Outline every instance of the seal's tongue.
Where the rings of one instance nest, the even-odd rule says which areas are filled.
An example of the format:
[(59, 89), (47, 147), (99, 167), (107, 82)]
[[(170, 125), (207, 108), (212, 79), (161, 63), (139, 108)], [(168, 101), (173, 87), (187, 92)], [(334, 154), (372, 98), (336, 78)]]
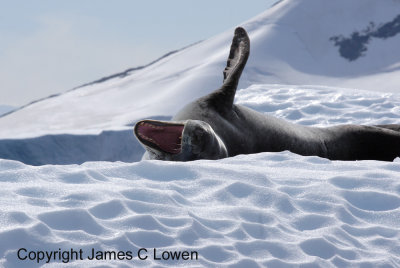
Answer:
[(153, 121), (143, 120), (145, 121), (138, 122), (136, 126), (136, 133), (143, 143), (162, 150), (162, 151), (173, 154), (177, 154), (181, 152), (181, 143), (182, 133), (184, 128), (184, 124), (177, 124), (165, 123), (158, 121)]

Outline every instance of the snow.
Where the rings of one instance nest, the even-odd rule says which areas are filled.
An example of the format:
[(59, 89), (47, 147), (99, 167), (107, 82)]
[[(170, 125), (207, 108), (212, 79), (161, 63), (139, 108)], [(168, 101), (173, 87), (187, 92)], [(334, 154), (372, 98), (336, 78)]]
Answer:
[[(55, 251), (82, 250), (82, 259), (65, 264), (59, 259), (38, 263), (44, 267), (132, 267), (248, 267), (400, 267), (400, 204), (399, 157), (392, 163), (373, 161), (341, 162), (315, 157), (305, 157), (286, 152), (245, 155), (214, 161), (173, 162), (163, 161), (144, 161), (132, 163), (112, 162), (87, 162), (81, 165), (47, 165), (36, 167), (10, 160), (0, 160), (0, 240), (4, 241), (0, 247), (0, 265), (7, 267), (37, 267), (37, 262), (17, 259), (17, 251), (23, 247), (28, 251)], [(237, 103), (304, 125), (324, 126), (339, 123), (375, 124), (396, 122), (400, 114), (400, 95), (398, 94), (315, 86), (254, 85), (238, 91)], [(197, 251), (199, 256), (198, 260), (153, 260), (153, 248), (159, 251)], [(87, 260), (93, 248), (97, 251), (133, 252), (132, 260)], [(148, 250), (148, 259), (140, 260), (136, 254), (142, 247)]]
[[(0, 192), (0, 266), (9, 267), (311, 267), (400, 267), (400, 157), (393, 162), (367, 161), (333, 161), (313, 156), (305, 157), (287, 152), (244, 155), (213, 161), (172, 162), (164, 161), (138, 161), (144, 151), (132, 136), (132, 126), (136, 120), (149, 117), (167, 120), (186, 103), (220, 86), (233, 29), (215, 37), (177, 52), (123, 77), (85, 86), (29, 105), (0, 119), (0, 159)], [(250, 34), (253, 49), (236, 96), (236, 103), (298, 124), (323, 127), (339, 124), (398, 124), (400, 116), (399, 71), (398, 49), (400, 36), (384, 39), (374, 39), (368, 43), (365, 55), (351, 62), (340, 56), (338, 48), (329, 38), (340, 35), (348, 38), (354, 31), (363, 31), (372, 20), (377, 26), (390, 22), (400, 13), (400, 2), (389, 0), (376, 1), (370, 0), (352, 1), (286, 0), (243, 24)], [(159, 258), (163, 251), (198, 252), (198, 260), (155, 260), (153, 254), (155, 248)], [(88, 260), (92, 250), (120, 253), (121, 259)], [(71, 251), (82, 252), (82, 259), (62, 259)], [(138, 258), (138, 251), (148, 257), (145, 261)], [(53, 257), (46, 262), (46, 253)]]
[[(287, 152), (244, 155), (217, 161), (199, 161), (180, 163), (157, 161), (146, 161), (130, 163), (91, 162), (80, 165), (34, 167), (10, 160), (0, 160), (0, 202), (1, 206), (0, 237), (2, 244), (0, 248), (1, 264), (7, 267), (36, 267), (35, 261), (17, 260), (17, 251), (23, 247), (29, 251), (83, 249), (83, 259), (68, 263), (64, 267), (97, 267), (102, 264), (108, 267), (174, 267), (178, 266), (187, 267), (347, 267), (354, 265), (361, 267), (396, 267), (400, 265), (400, 184), (398, 177), (400, 170), (399, 161), (392, 163), (373, 161), (345, 162), (328, 160), (316, 157), (304, 157)], [(149, 249), (148, 260), (140, 260), (136, 256), (131, 260), (86, 260), (92, 248), (96, 250), (131, 251), (135, 254), (141, 248)], [(151, 256), (154, 247), (160, 252), (189, 250), (198, 252), (199, 260), (177, 261), (153, 260)], [(53, 261), (42, 267), (61, 267), (61, 261)]]

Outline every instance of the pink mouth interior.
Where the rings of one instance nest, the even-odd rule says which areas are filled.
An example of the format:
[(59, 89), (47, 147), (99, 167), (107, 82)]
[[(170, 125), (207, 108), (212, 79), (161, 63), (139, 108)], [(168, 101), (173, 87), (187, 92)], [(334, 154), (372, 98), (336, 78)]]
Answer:
[(181, 152), (181, 142), (184, 125), (176, 124), (164, 124), (160, 122), (155, 123), (148, 121), (143, 121), (138, 123), (136, 130), (137, 134), (143, 141), (151, 144), (156, 147), (166, 152), (173, 154), (177, 154)]

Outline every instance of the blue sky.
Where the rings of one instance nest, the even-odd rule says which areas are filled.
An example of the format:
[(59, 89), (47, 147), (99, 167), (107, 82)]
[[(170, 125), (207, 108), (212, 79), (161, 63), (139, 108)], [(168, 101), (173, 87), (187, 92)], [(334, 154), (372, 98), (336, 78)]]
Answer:
[(245, 1), (241, 0), (195, 1), (179, 0), (161, 1), (149, 0), (145, 1), (127, 0), (66, 0), (62, 1), (44, 0), (15, 0), (11, 1), (1, 0), (0, 18), (0, 103), (16, 106), (25, 104), (33, 100), (70, 89), (84, 83), (133, 67), (145, 64), (168, 52), (210, 37), (233, 27), (257, 15), (267, 9), (275, 0), (259, 0)]

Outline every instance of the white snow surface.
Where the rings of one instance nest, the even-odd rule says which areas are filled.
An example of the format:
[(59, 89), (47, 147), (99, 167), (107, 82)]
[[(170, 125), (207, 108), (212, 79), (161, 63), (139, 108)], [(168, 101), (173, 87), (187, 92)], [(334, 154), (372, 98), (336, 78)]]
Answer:
[[(11, 160), (0, 160), (0, 202), (1, 206), (0, 237), (0, 264), (6, 267), (37, 267), (36, 261), (17, 260), (17, 251), (21, 248), (31, 251), (83, 250), (83, 259), (66, 264), (53, 260), (47, 264), (40, 262), (43, 267), (119, 267), (375, 267), (400, 267), (400, 162), (389, 163), (374, 161), (344, 162), (328, 160), (316, 157), (303, 157), (286, 152), (278, 153), (264, 153), (230, 158), (217, 161), (199, 161), (180, 163), (157, 161), (145, 161), (129, 164), (124, 163), (92, 162), (81, 165), (32, 167)], [(92, 249), (99, 250), (136, 252), (141, 248), (148, 248), (150, 258), (146, 260), (139, 260), (136, 256), (131, 260), (120, 260), (90, 261), (86, 259)], [(159, 251), (198, 251), (199, 260), (181, 261), (152, 260), (153, 248)]]
[[(400, 0), (341, 0), (331, 1), (309, 0), (285, 0), (241, 25), (248, 31), (251, 41), (251, 51), (249, 60), (241, 79), (239, 87), (244, 88), (256, 83), (301, 85), (308, 84), (391, 92), (400, 92), (400, 55), (398, 51), (400, 44), (400, 34), (384, 39), (372, 38), (368, 44), (368, 48), (363, 57), (351, 62), (340, 56), (339, 49), (330, 38), (341, 35), (348, 38), (355, 30), (361, 33), (373, 22), (377, 27), (392, 21), (400, 12)], [(223, 33), (173, 54), (143, 69), (135, 71), (123, 78), (115, 78), (102, 83), (91, 85), (31, 104), (24, 108), (0, 119), (0, 139), (35, 137), (48, 134), (97, 134), (104, 130), (126, 129), (126, 125), (147, 117), (163, 115), (172, 116), (187, 103), (219, 87), (222, 82), (222, 72), (225, 66), (234, 29), (230, 29)]]
[[(145, 161), (133, 163), (89, 162), (79, 165), (48, 165), (36, 167), (9, 160), (0, 160), (0, 265), (7, 267), (254, 267), (400, 267), (400, 161), (398, 157), (393, 163), (376, 161), (332, 161), (317, 157), (305, 157), (286, 152), (243, 155), (216, 161), (171, 162), (165, 161)], [(315, 86), (254, 85), (237, 93), (237, 103), (305, 125), (325, 126), (340, 123), (374, 124), (379, 123), (398, 123), (400, 112), (400, 95), (396, 94)], [(16, 259), (19, 248), (31, 251), (83, 250), (83, 260), (75, 260), (66, 264), (57, 259), (47, 263)], [(158, 251), (198, 251), (199, 260), (153, 260), (153, 247)], [(93, 248), (97, 251), (132, 251), (133, 260), (86, 260)], [(140, 248), (148, 249), (148, 260), (140, 260), (135, 255)]]

